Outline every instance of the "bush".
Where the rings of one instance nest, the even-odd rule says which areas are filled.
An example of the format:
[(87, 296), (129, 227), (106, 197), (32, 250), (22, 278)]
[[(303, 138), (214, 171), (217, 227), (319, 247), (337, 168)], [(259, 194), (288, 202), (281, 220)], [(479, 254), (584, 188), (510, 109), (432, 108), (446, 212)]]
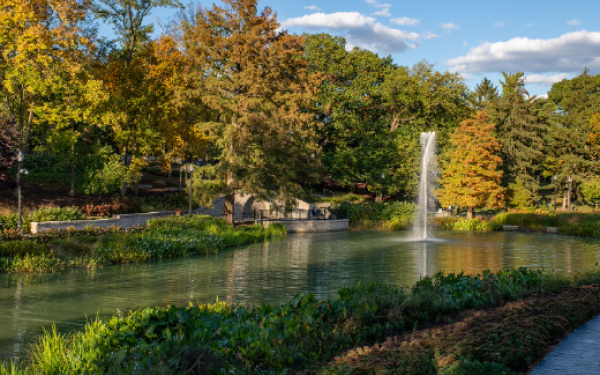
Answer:
[(365, 205), (343, 204), (337, 208), (347, 212), (348, 219), (350, 220), (350, 226), (355, 229), (371, 229), (394, 230), (405, 229), (413, 223), (417, 208), (415, 204), (411, 202), (396, 202), (388, 204), (371, 204)]
[(84, 190), (85, 194), (92, 195), (106, 194), (119, 191), (127, 178), (127, 167), (122, 165), (121, 157), (117, 154), (113, 154), (108, 159), (100, 170), (95, 169), (86, 171), (85, 183)]
[(447, 230), (474, 231), (491, 231), (498, 230), (502, 228), (502, 226), (493, 220), (486, 220), (482, 218), (478, 218), (470, 220), (458, 217), (452, 217), (448, 218), (435, 218), (434, 224), (436, 228)]
[[(78, 207), (67, 207), (63, 208), (57, 207), (42, 207), (31, 213), (22, 216), (22, 224), (23, 230), (28, 231), (30, 230), (32, 222), (59, 221), (78, 220), (84, 219), (83, 212)], [(5, 229), (16, 229), (17, 227), (18, 214), (14, 213), (6, 216), (0, 216), (0, 228)]]

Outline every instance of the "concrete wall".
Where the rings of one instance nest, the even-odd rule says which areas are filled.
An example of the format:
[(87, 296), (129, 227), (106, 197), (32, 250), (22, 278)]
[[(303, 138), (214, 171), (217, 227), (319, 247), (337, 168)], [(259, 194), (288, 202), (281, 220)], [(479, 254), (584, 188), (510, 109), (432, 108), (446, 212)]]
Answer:
[(286, 226), (288, 233), (318, 232), (320, 232), (348, 230), (349, 224), (349, 219), (342, 219), (340, 220), (320, 220), (298, 221), (285, 220), (273, 221), (266, 221), (262, 222), (264, 227), (268, 226), (271, 223), (277, 223)]
[(33, 234), (54, 229), (66, 229), (68, 228), (83, 229), (88, 226), (100, 227), (101, 228), (120, 227), (121, 219), (116, 219), (87, 220), (65, 221), (36, 222), (31, 222), (31, 233)]
[[(162, 212), (144, 213), (114, 215), (112, 219), (88, 220), (66, 221), (42, 222), (35, 222), (31, 224), (31, 231), (34, 235), (39, 232), (55, 229), (62, 229), (71, 228), (82, 229), (88, 226), (98, 227), (102, 228), (117, 227), (128, 228), (136, 226), (145, 226), (148, 220), (175, 215), (176, 211), (166, 211)], [(224, 197), (219, 197), (214, 199), (211, 207), (202, 207), (192, 211), (193, 214), (206, 215), (218, 218), (223, 218), (224, 206)], [(245, 207), (254, 206), (254, 198), (252, 195), (240, 194), (236, 194), (235, 208), (236, 216), (236, 220), (242, 220), (241, 214)], [(299, 201), (299, 208), (309, 207), (307, 203)], [(187, 212), (182, 206), (183, 214)], [(299, 230), (302, 231), (316, 231), (314, 230)]]

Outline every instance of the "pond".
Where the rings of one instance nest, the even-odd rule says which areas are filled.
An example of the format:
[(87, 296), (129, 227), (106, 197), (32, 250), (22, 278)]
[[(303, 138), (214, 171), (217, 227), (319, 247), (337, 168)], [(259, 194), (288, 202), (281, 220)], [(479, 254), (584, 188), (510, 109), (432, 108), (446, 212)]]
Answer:
[(480, 233), (440, 232), (434, 234), (442, 241), (430, 242), (409, 242), (405, 240), (411, 233), (349, 232), (328, 233), (290, 234), (285, 240), (250, 245), (226, 250), (215, 256), (181, 259), (140, 265), (108, 267), (93, 271), (76, 270), (53, 275), (14, 275), (0, 274), (0, 359), (21, 359), (43, 329), (50, 330), (54, 322), (62, 333), (80, 328), (87, 320), (124, 313), (128, 310), (172, 304), (182, 306), (189, 302), (210, 303), (218, 300), (230, 303), (257, 304), (263, 301), (274, 304), (286, 301), (297, 293), (314, 293), (318, 299), (330, 298), (342, 287), (377, 279), (399, 286), (410, 286), (421, 277), (440, 271), (476, 273), (489, 269), (493, 271), (523, 267), (559, 272), (573, 272), (595, 269), (600, 256), (600, 241), (562, 236), (503, 232)]

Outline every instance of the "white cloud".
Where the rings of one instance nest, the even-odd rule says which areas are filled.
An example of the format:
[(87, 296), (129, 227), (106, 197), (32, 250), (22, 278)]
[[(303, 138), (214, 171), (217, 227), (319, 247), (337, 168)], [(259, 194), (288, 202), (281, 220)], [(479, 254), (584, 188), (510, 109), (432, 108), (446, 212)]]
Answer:
[(427, 32), (421, 35), (422, 38), (427, 40), (432, 39), (438, 38), (440, 36), (431, 32)]
[(446, 23), (442, 24), (442, 28), (448, 31), (450, 31), (454, 30), (459, 29), (459, 26), (451, 22)]
[(311, 5), (309, 6), (304, 6), (304, 9), (312, 11), (319, 11), (322, 9), (315, 5)]
[(495, 23), (494, 21), (494, 26), (497, 27), (504, 27), (506, 25), (505, 22), (501, 21), (496, 21)]
[(528, 27), (534, 27), (534, 24), (530, 22), (525, 25)]
[(504, 42), (491, 43), (487, 42), (473, 48), (465, 55), (448, 60), (447, 64), (453, 66), (453, 70), (464, 72), (502, 72), (527, 71), (533, 73), (562, 72), (574, 72), (581, 71), (586, 67), (596, 71), (600, 70), (600, 32), (579, 31), (565, 34), (557, 38), (549, 39), (531, 39), (524, 37), (517, 37)]
[(390, 20), (391, 23), (402, 26), (419, 26), (420, 24), (420, 20), (406, 17), (402, 17), (400, 18), (395, 18)]
[(376, 8), (390, 8), (391, 6), (391, 4), (387, 3), (378, 3), (378, 1), (376, 0), (366, 0), (366, 3)]
[(391, 15), (389, 11), (389, 8), (382, 8), (382, 10), (378, 11), (373, 13), (373, 15), (377, 16), (386, 17), (391, 17)]
[(404, 31), (386, 26), (376, 21), (374, 17), (367, 16), (357, 12), (337, 12), (335, 13), (315, 13), (285, 20), (281, 24), (282, 28), (300, 27), (305, 29), (314, 30), (327, 30), (334, 31), (344, 36), (347, 42), (346, 47), (349, 51), (356, 46), (362, 48), (377, 52), (388, 54), (402, 52), (408, 49), (419, 48), (421, 36), (417, 33)]
[(530, 74), (525, 77), (525, 84), (533, 83), (531, 84), (537, 84), (544, 87), (548, 87), (555, 83), (563, 80), (564, 79), (569, 79), (570, 75), (567, 73), (557, 73), (559, 74), (550, 75), (534, 74)]
[(548, 99), (548, 97), (549, 97), (547, 93), (545, 94), (537, 95), (536, 99)]
[(565, 23), (568, 25), (576, 26), (581, 24), (582, 22), (583, 21), (576, 19), (572, 19), (574, 20), (570, 20), (567, 22)]

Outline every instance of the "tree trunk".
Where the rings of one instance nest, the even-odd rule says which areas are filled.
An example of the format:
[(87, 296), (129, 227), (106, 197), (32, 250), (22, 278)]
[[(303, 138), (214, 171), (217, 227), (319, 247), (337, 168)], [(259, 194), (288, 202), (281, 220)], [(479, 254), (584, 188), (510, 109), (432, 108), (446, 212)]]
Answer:
[(470, 206), (468, 207), (467, 208), (467, 212), (466, 219), (468, 220), (472, 220), (473, 218), (473, 212), (474, 208)]
[(562, 209), (565, 210), (567, 209), (568, 194), (567, 191), (564, 191), (563, 194)]
[(29, 151), (29, 142), (32, 123), (33, 115), (33, 113), (31, 109), (29, 109), (29, 115), (28, 119), (24, 133), (23, 141), (23, 145), (22, 149), (24, 154), (27, 154)]
[(224, 213), (225, 219), (228, 224), (233, 225), (234, 223), (234, 215), (235, 193), (233, 183), (234, 185), (234, 181), (230, 174), (227, 180), (227, 184), (226, 193), (224, 199)]
[[(128, 160), (128, 152), (127, 145), (124, 149), (123, 156), (123, 160), (122, 164), (125, 169), (128, 165), (127, 158)], [(124, 181), (121, 189), (120, 195), (123, 199), (126, 195), (128, 185), (126, 181)]]
[(74, 197), (76, 193), (75, 190), (75, 147), (73, 144), (72, 149), (72, 159), (73, 157), (71, 164), (71, 184), (70, 189), (69, 196)]

